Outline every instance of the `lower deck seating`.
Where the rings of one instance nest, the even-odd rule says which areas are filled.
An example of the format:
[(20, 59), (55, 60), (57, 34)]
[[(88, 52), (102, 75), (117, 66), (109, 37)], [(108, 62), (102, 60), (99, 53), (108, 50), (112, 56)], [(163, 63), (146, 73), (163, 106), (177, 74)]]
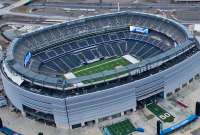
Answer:
[(129, 54), (138, 58), (141, 60), (152, 57), (170, 48), (171, 47), (166, 47), (162, 42), (152, 38), (150, 36), (133, 33), (130, 32), (125, 30), (126, 31), (113, 32), (110, 34), (103, 34), (95, 36), (83, 38), (83, 39), (73, 41), (69, 43), (63, 43), (63, 45), (59, 45), (59, 46), (49, 50), (38, 53), (40, 54), (35, 54), (34, 58), (36, 59), (38, 58), (42, 63), (39, 67), (44, 70), (47, 66), (49, 70), (55, 70), (62, 73), (65, 72), (72, 70), (72, 69), (95, 59), (99, 59), (103, 57), (106, 57), (121, 56)]

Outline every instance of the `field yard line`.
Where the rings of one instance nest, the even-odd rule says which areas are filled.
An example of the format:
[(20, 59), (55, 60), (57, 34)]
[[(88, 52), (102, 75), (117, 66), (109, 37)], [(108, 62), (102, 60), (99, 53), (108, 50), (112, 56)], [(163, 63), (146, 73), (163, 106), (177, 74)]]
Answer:
[(111, 62), (121, 59), (121, 56), (120, 58), (114, 59), (104, 63), (97, 65), (87, 68), (74, 72), (74, 73), (78, 73), (89, 69), (103, 65), (104, 65)]

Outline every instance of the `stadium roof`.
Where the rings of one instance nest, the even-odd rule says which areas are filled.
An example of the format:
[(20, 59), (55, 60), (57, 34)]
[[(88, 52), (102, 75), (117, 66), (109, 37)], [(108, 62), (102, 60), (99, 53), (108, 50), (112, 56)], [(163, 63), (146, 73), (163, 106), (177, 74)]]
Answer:
[(179, 29), (186, 35), (188, 39), (193, 38), (193, 37), (190, 32), (188, 32), (184, 26), (172, 20), (161, 17), (162, 16), (148, 14), (144, 13), (140, 13), (127, 11), (126, 12), (112, 13), (103, 15), (99, 15), (94, 17), (90, 17), (61, 24), (55, 25), (29, 33), (18, 38), (13, 41), (11, 46), (7, 54), (7, 57), (4, 63), (6, 68), (11, 72), (14, 72), (15, 75), (18, 75), (25, 80), (29, 81), (29, 82), (44, 86), (51, 88), (61, 89), (61, 90), (66, 88), (67, 89), (73, 85), (71, 84), (76, 84), (86, 80), (89, 80), (119, 73), (126, 71), (129, 71), (132, 75), (136, 74), (139, 69), (141, 73), (142, 72), (144, 71), (144, 67), (148, 70), (155, 67), (160, 65), (165, 62), (178, 55), (179, 55), (192, 46), (192, 41), (188, 40), (180, 45), (152, 58), (147, 59), (139, 63), (132, 65), (125, 66), (124, 68), (114, 69), (116, 70), (105, 71), (102, 73), (98, 73), (91, 75), (69, 79), (67, 80), (60, 77), (51, 77), (36, 72), (30, 71), (32, 70), (25, 68), (22, 63), (21, 65), (18, 61), (15, 61), (15, 58), (14, 53), (16, 53), (16, 48), (20, 46), (20, 41), (25, 39), (30, 36), (37, 33), (46, 31), (53, 28), (58, 28), (64, 25), (73, 25), (77, 23), (83, 22), (83, 23), (90, 19), (93, 20), (106, 16), (130, 15), (136, 15), (145, 16), (158, 19), (161, 21), (166, 21), (168, 25), (172, 24), (175, 25), (177, 29)]

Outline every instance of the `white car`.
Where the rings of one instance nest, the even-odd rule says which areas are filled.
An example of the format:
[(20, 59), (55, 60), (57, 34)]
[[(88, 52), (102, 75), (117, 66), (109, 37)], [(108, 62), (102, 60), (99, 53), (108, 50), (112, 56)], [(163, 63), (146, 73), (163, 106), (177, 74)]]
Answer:
[(1, 96), (0, 97), (0, 107), (8, 106), (7, 105), (7, 101), (5, 97)]

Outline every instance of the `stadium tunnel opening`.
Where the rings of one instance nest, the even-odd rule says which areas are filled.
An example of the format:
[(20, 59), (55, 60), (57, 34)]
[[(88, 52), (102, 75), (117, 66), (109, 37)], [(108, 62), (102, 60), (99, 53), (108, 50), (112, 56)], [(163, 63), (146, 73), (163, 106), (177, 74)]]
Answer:
[(56, 127), (56, 124), (54, 119), (54, 115), (49, 113), (45, 113), (41, 111), (39, 111), (25, 105), (22, 105), (24, 113), (25, 113), (26, 117), (31, 118), (29, 119), (33, 119), (41, 123), (44, 123), (51, 126)]
[(151, 103), (156, 103), (163, 99), (164, 99), (164, 92), (165, 91), (161, 92), (152, 96), (149, 97), (141, 100), (139, 101), (137, 101), (137, 109), (141, 109), (147, 107), (145, 106)]

